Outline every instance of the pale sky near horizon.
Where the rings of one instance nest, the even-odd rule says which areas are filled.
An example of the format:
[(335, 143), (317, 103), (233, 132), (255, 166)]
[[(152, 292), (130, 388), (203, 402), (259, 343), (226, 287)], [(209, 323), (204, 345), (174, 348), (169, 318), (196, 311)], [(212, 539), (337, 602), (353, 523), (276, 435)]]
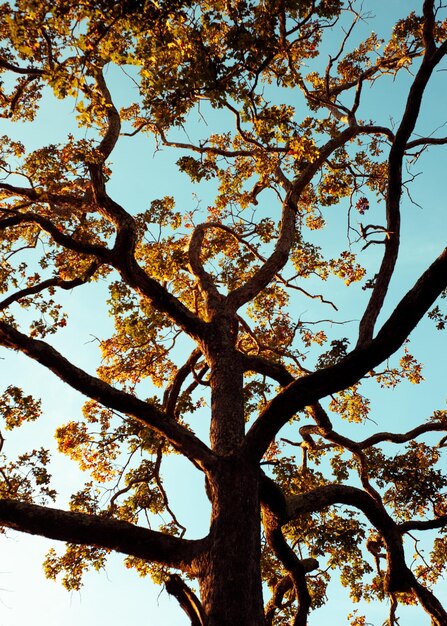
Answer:
[[(111, 556), (105, 572), (88, 572), (82, 591), (69, 593), (59, 584), (45, 579), (41, 565), (45, 553), (51, 545), (62, 548), (53, 542), (8, 531), (6, 536), (0, 536), (0, 626), (20, 626), (32, 622), (34, 626), (103, 626), (117, 626), (132, 622), (157, 626), (188, 626), (188, 620), (175, 601), (161, 588), (124, 567), (120, 555)], [(414, 199), (422, 208), (405, 199), (403, 203), (403, 241), (400, 266), (386, 311), (393, 308), (402, 294), (441, 251), (446, 242), (445, 200), (447, 196), (445, 167), (447, 148), (435, 147), (417, 169), (424, 171), (417, 181)], [(146, 209), (151, 199), (174, 193), (192, 209), (195, 201), (185, 176), (174, 174), (172, 166), (178, 156), (164, 151), (154, 153), (154, 145), (142, 137), (122, 139), (120, 148), (113, 154), (114, 174), (109, 186), (112, 196), (132, 210)], [(424, 373), (428, 382), (419, 386), (403, 385), (400, 392), (381, 392), (372, 398), (374, 416), (381, 430), (406, 430), (429, 415), (435, 409), (445, 408), (446, 367), (443, 358), (447, 344), (447, 335), (438, 333), (430, 322), (425, 321), (413, 336), (420, 341), (418, 355), (425, 366)], [(35, 445), (35, 439), (41, 439), (38, 445), (47, 445), (45, 437), (51, 437), (56, 425), (75, 418), (84, 399), (23, 356), (0, 350), (0, 390), (10, 384), (22, 384), (26, 392), (44, 396), (45, 419), (42, 423), (26, 425), (16, 433), (6, 433), (5, 453)], [(83, 287), (63, 296), (76, 314), (70, 324), (52, 342), (72, 355), (77, 364), (93, 372), (98, 359), (94, 337), (104, 336), (111, 323), (107, 316), (104, 303), (97, 305), (93, 300), (97, 285)], [(178, 517), (191, 523), (194, 537), (207, 532), (208, 516), (206, 499), (195, 500), (196, 492), (203, 494), (203, 478), (185, 461), (176, 460), (167, 464), (166, 486), (174, 495)], [(12, 127), (7, 121), (0, 121), (0, 135), (14, 133), (14, 139), (23, 139), (26, 144), (55, 143), (63, 138), (72, 115), (72, 105), (54, 100), (34, 123)], [(367, 623), (380, 626), (386, 617), (386, 609), (379, 605), (352, 605), (345, 591), (335, 582), (328, 605), (312, 614), (309, 626), (346, 625), (346, 614), (356, 608), (367, 615)], [(403, 91), (388, 78), (385, 87), (372, 92), (370, 116), (378, 123), (390, 124), (390, 114), (398, 121), (402, 106)], [(429, 106), (420, 126), (421, 133), (433, 132), (441, 124), (447, 109), (446, 90), (442, 83), (446, 74), (439, 73), (428, 94)], [(81, 484), (75, 467), (67, 458), (57, 458), (55, 466), (55, 479), (62, 489)], [(386, 11), (378, 26), (372, 21), (372, 28), (380, 34), (380, 26), (385, 18), (389, 23), (402, 5), (399, 0), (381, 0), (371, 3), (376, 14)], [(429, 621), (421, 609), (399, 608), (400, 622), (406, 626), (428, 626)], [(348, 309), (351, 305), (354, 319), (362, 294), (341, 287), (335, 295)], [(346, 218), (334, 213), (327, 218), (339, 237), (346, 233)], [(440, 599), (447, 601), (447, 588), (445, 580), (441, 585)], [(115, 98), (121, 98), (122, 82), (115, 83)], [(418, 8), (421, 3), (413, 0), (405, 5)], [(200, 198), (201, 186), (192, 189)], [(365, 430), (355, 431), (359, 438), (364, 436)], [(378, 428), (371, 422), (365, 429)], [(374, 254), (369, 248), (364, 255)]]

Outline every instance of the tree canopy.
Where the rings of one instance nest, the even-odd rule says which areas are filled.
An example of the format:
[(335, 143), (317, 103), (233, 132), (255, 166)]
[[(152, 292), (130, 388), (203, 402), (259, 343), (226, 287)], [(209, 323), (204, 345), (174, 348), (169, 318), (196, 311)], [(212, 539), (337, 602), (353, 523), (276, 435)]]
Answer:
[[(403, 290), (400, 249), (406, 250), (414, 188), (421, 182), (428, 153), (446, 154), (441, 122), (437, 127), (429, 90), (442, 78), (447, 50), (447, 9), (437, 0), (415, 2), (390, 26), (375, 3), (334, 0), (55, 0), (19, 0), (0, 4), (0, 114), (10, 132), (1, 138), (0, 173), (1, 318), (0, 343), (6, 364), (9, 350), (21, 352), (87, 398), (78, 419), (64, 420), (62, 401), (56, 446), (88, 476), (60, 510), (51, 474), (49, 441), (12, 458), (4, 432), (21, 427), (26, 439), (27, 421), (45, 421), (41, 400), (7, 378), (1, 398), (0, 526), (65, 542), (66, 550), (50, 550), (45, 563), (47, 577), (61, 577), (67, 589), (78, 589), (87, 568), (103, 568), (110, 552), (123, 552), (126, 566), (151, 577), (177, 599), (192, 626), (301, 626), (318, 621), (318, 608), (331, 601), (330, 580), (341, 580), (352, 598), (351, 626), (366, 624), (362, 601), (384, 601), (389, 626), (398, 624), (400, 605), (419, 605), (436, 626), (447, 626), (447, 612), (433, 589), (447, 566), (446, 410), (440, 405), (413, 420), (393, 406), (389, 390), (428, 385), (420, 358), (425, 338), (445, 329), (447, 316), (442, 307), (447, 287), (447, 250), (440, 234), (436, 252), (421, 229), (418, 274), (408, 270)], [(208, 499), (212, 517), (205, 537), (191, 535), (175, 513), (175, 496), (164, 487), (163, 470), (168, 455), (182, 455), (204, 479), (197, 501)], [(114, 331), (98, 338), (98, 371), (79, 368), (76, 351), (63, 344), (80, 311), (63, 294), (96, 286), (91, 319), (107, 308)], [(121, 178), (112, 161), (121, 150), (128, 162), (141, 157), (131, 146), (144, 141), (155, 155), (168, 154), (173, 193), (158, 198), (153, 191), (150, 157), (138, 208), (126, 202), (135, 181)], [(38, 124), (43, 109), (70, 105), (74, 122), (60, 128), (60, 142), (34, 147), (18, 140), (13, 130), (23, 122)], [(427, 192), (423, 209), (431, 214), (434, 202)]]

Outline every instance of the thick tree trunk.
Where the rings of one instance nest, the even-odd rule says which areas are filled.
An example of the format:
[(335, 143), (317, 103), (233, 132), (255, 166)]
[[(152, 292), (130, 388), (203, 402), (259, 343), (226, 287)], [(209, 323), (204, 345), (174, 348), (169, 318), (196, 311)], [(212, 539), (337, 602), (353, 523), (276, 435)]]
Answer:
[(220, 463), (220, 467), (210, 481), (210, 491), (213, 503), (211, 533), (212, 540), (210, 549), (200, 562), (200, 583), (201, 599), (206, 618), (206, 626), (262, 626), (264, 622), (260, 565), (260, 530), (259, 471), (236, 458), (229, 457)]
[(259, 468), (256, 462), (250, 462), (242, 458), (240, 452), (244, 438), (243, 368), (240, 357), (234, 348), (235, 322), (231, 316), (222, 315), (214, 320), (214, 326), (207, 339), (206, 350), (210, 373), (212, 413), (210, 436), (212, 449), (219, 457), (214, 470), (208, 473), (208, 491), (212, 504), (212, 512), (210, 536), (210, 548), (198, 563), (201, 600), (205, 616), (205, 626), (262, 626), (264, 622), (260, 565), (260, 529)]

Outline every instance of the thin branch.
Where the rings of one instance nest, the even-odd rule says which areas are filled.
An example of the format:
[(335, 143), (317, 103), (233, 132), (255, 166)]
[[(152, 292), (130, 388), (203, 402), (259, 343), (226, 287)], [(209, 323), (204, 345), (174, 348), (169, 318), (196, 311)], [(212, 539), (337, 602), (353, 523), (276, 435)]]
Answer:
[(23, 298), (39, 293), (51, 287), (58, 287), (65, 290), (70, 290), (86, 283), (90, 280), (99, 267), (99, 263), (93, 262), (83, 277), (79, 277), (72, 280), (63, 280), (57, 277), (43, 281), (31, 287), (25, 288), (9, 296), (2, 301), (0, 301), (0, 311), (4, 310), (14, 302), (16, 302)]
[(206, 617), (202, 605), (197, 597), (181, 578), (179, 575), (174, 574), (170, 576), (165, 585), (167, 592), (171, 595), (176, 598), (181, 607), (185, 612), (190, 620), (192, 626), (205, 626), (206, 622)]
[(168, 147), (178, 148), (183, 150), (187, 150), (201, 154), (208, 154), (225, 157), (226, 158), (234, 158), (248, 156), (253, 156), (253, 150), (227, 150), (203, 144), (201, 145), (197, 145), (190, 143), (174, 141), (168, 140), (162, 127), (151, 120), (145, 120), (139, 124), (135, 131), (131, 133), (122, 133), (123, 136), (133, 136), (145, 128), (150, 127), (160, 136), (162, 144)]
[(447, 431), (447, 420), (444, 422), (431, 422), (420, 425), (405, 433), (378, 432), (364, 440), (357, 443), (358, 447), (363, 450), (385, 441), (393, 443), (404, 443), (414, 439), (420, 435), (430, 432), (435, 432), (439, 431), (443, 432)]
[(187, 530), (187, 528), (179, 522), (175, 514), (171, 508), (169, 502), (168, 496), (166, 491), (163, 485), (162, 480), (160, 474), (161, 465), (163, 457), (163, 447), (164, 446), (160, 445), (157, 451), (156, 462), (154, 468), (154, 478), (157, 485), (162, 496), (165, 508), (171, 517), (173, 522), (182, 530), (180, 536), (182, 539)]
[(191, 372), (202, 354), (200, 349), (196, 348), (192, 353), (184, 365), (178, 369), (170, 385), (165, 390), (163, 401), (163, 405), (168, 415), (175, 416), (175, 407), (183, 384), (187, 377)]

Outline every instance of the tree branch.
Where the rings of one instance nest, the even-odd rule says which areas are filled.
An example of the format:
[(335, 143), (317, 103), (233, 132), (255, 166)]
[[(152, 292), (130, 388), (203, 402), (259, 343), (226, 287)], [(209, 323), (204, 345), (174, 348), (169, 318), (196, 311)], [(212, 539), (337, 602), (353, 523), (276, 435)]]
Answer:
[(39, 293), (51, 287), (58, 287), (65, 290), (70, 290), (76, 287), (87, 283), (97, 270), (99, 266), (98, 262), (93, 262), (83, 277), (79, 277), (72, 280), (63, 280), (57, 277), (45, 280), (31, 287), (22, 289), (6, 298), (2, 301), (0, 301), (0, 311), (2, 311), (13, 303), (18, 301), (23, 298)]
[(120, 205), (109, 196), (106, 190), (106, 181), (103, 169), (104, 163), (114, 149), (119, 137), (121, 125), (119, 114), (114, 104), (101, 70), (95, 76), (98, 88), (105, 101), (108, 124), (106, 132), (98, 148), (102, 156), (101, 163), (88, 163), (94, 198), (100, 213), (116, 227), (117, 233), (113, 251), (113, 258), (112, 263), (130, 287), (134, 288), (142, 295), (149, 298), (158, 309), (168, 314), (181, 328), (194, 337), (201, 336), (204, 324), (174, 296), (155, 280), (149, 277), (144, 270), (140, 267), (135, 258), (135, 249), (137, 242), (137, 230), (134, 218)]
[(133, 133), (122, 133), (126, 136), (133, 136), (142, 130), (146, 127), (151, 127), (160, 136), (162, 144), (168, 147), (178, 148), (183, 150), (187, 150), (201, 154), (210, 154), (227, 158), (233, 158), (253, 155), (253, 150), (227, 150), (211, 146), (201, 145), (198, 146), (194, 144), (168, 140), (162, 126), (151, 120), (146, 120), (142, 122)]
[(442, 515), (434, 519), (428, 520), (411, 520), (403, 522), (398, 525), (399, 530), (404, 533), (410, 532), (414, 530), (432, 530), (438, 528), (444, 528), (447, 524), (447, 515)]
[(6, 69), (18, 74), (37, 77), (43, 75), (44, 71), (40, 69), (31, 67), (27, 68), (23, 68), (10, 63), (4, 59), (0, 57), (0, 68)]
[(329, 506), (336, 504), (343, 504), (360, 509), (373, 526), (380, 532), (386, 547), (388, 555), (388, 569), (386, 577), (386, 590), (390, 592), (410, 590), (414, 586), (415, 578), (406, 564), (401, 535), (398, 527), (380, 503), (363, 490), (345, 485), (331, 484), (322, 487), (318, 487), (308, 492), (286, 498), (286, 518), (280, 521), (284, 524), (303, 514), (320, 511)]
[(197, 597), (181, 578), (179, 575), (174, 574), (170, 576), (165, 586), (168, 593), (176, 598), (176, 599), (189, 618), (192, 626), (205, 626), (206, 617), (205, 617), (202, 605)]
[(191, 570), (191, 563), (205, 549), (206, 539), (190, 541), (147, 529), (119, 520), (76, 512), (67, 512), (62, 510), (6, 499), (0, 499), (0, 526), (23, 532), (69, 543), (93, 545), (147, 560), (160, 563), (187, 571)]
[(208, 447), (189, 430), (164, 414), (155, 404), (145, 402), (123, 391), (114, 388), (103, 381), (87, 373), (74, 365), (48, 344), (40, 340), (31, 339), (3, 321), (0, 321), (0, 345), (13, 349), (18, 350), (43, 365), (66, 383), (76, 390), (110, 408), (135, 418), (167, 438), (173, 446), (181, 452), (189, 459), (203, 469), (212, 465), (215, 457)]
[(182, 386), (188, 375), (192, 372), (194, 367), (203, 353), (197, 347), (191, 354), (184, 365), (178, 369), (170, 385), (166, 388), (163, 399), (163, 405), (168, 415), (175, 417), (176, 413), (175, 412), (177, 402)]
[(283, 179), (287, 194), (283, 203), (280, 233), (273, 252), (263, 264), (247, 282), (228, 294), (227, 299), (228, 306), (235, 311), (251, 300), (270, 283), (274, 276), (278, 274), (287, 262), (291, 248), (295, 239), (296, 228), (295, 224), (297, 208), (301, 194), (324, 163), (336, 149), (342, 146), (358, 134), (381, 132), (382, 127), (364, 126), (353, 124), (328, 141), (319, 151), (318, 157), (304, 169), (302, 173), (291, 183)]
[[(8, 217), (0, 220), (0, 230), (24, 224), (35, 224), (50, 235), (57, 244), (80, 253), (94, 256), (102, 262), (108, 263), (116, 268), (121, 274), (130, 287), (136, 289), (141, 295), (150, 299), (158, 309), (167, 314), (186, 332), (195, 337), (201, 337), (206, 325), (174, 296), (155, 280), (148, 276), (144, 270), (137, 263), (130, 249), (126, 247), (129, 242), (127, 235), (121, 238), (117, 234), (117, 240), (112, 251), (106, 247), (81, 242), (64, 233), (50, 220), (35, 213), (27, 212)], [(129, 215), (106, 195), (104, 187), (105, 203), (112, 203), (127, 215)], [(123, 245), (126, 251), (120, 250)], [(129, 228), (134, 228), (132, 223)]]
[(291, 577), (288, 573), (278, 581), (273, 590), (272, 596), (268, 603), (266, 604), (265, 609), (265, 616), (266, 626), (273, 626), (274, 617), (276, 610), (281, 608), (282, 601), (285, 594), (288, 591), (293, 588), (293, 582)]
[(27, 212), (8, 217), (0, 220), (0, 231), (25, 224), (36, 224), (44, 231), (49, 234), (56, 243), (66, 248), (83, 254), (95, 256), (100, 260), (106, 262), (110, 261), (112, 252), (107, 248), (103, 246), (83, 243), (64, 233), (50, 220), (39, 215), (37, 213)]
[(447, 137), (439, 138), (428, 137), (424, 137), (419, 139), (408, 142), (406, 146), (406, 150), (409, 150), (415, 147), (421, 146), (434, 145), (443, 145), (447, 144)]
[(204, 268), (200, 258), (205, 232), (208, 229), (221, 226), (218, 224), (210, 222), (200, 224), (196, 226), (190, 239), (188, 251), (189, 261), (191, 270), (198, 280), (199, 286), (206, 299), (208, 312), (211, 314), (223, 300), (223, 296), (219, 292), (212, 277)]
[(394, 443), (405, 443), (417, 437), (422, 434), (439, 431), (443, 432), (447, 431), (447, 420), (444, 422), (430, 422), (420, 425), (405, 433), (401, 433), (379, 432), (356, 444), (360, 449), (364, 450), (384, 441)]
[(376, 367), (396, 351), (402, 344), (447, 285), (447, 247), (404, 297), (381, 329), (376, 338), (365, 347), (358, 347), (337, 364), (317, 371), (294, 381), (272, 399), (247, 433), (244, 444), (246, 454), (261, 458), (271, 441), (292, 416), (305, 407), (328, 395), (350, 386), (357, 382), (368, 372)]
[(372, 339), (376, 322), (383, 305), (394, 270), (398, 255), (400, 239), (400, 202), (402, 190), (402, 165), (408, 142), (417, 122), (425, 89), (434, 69), (444, 55), (438, 49), (438, 54), (434, 55), (433, 27), (434, 29), (433, 2), (425, 0), (424, 5), (424, 24), (423, 31), (425, 50), (423, 60), (410, 89), (402, 119), (391, 146), (388, 162), (388, 177), (386, 207), (387, 237), (385, 241), (385, 251), (369, 302), (360, 322), (358, 346), (364, 345)]
[(21, 187), (2, 182), (0, 182), (0, 190), (2, 190), (10, 192), (11, 196), (17, 196), (24, 197), (33, 202), (40, 202), (44, 203), (49, 202), (55, 204), (66, 204), (73, 206), (80, 207), (84, 205), (87, 199), (87, 193), (85, 197), (80, 197), (69, 194), (58, 193), (58, 194), (39, 191), (30, 187)]
[(263, 523), (267, 541), (284, 567), (287, 571), (292, 581), (298, 603), (298, 608), (293, 622), (293, 626), (306, 626), (311, 604), (311, 599), (307, 585), (306, 577), (306, 573), (319, 567), (318, 563), (315, 559), (307, 560), (307, 569), (288, 544), (282, 532), (280, 518), (273, 510), (264, 505), (262, 511)]

